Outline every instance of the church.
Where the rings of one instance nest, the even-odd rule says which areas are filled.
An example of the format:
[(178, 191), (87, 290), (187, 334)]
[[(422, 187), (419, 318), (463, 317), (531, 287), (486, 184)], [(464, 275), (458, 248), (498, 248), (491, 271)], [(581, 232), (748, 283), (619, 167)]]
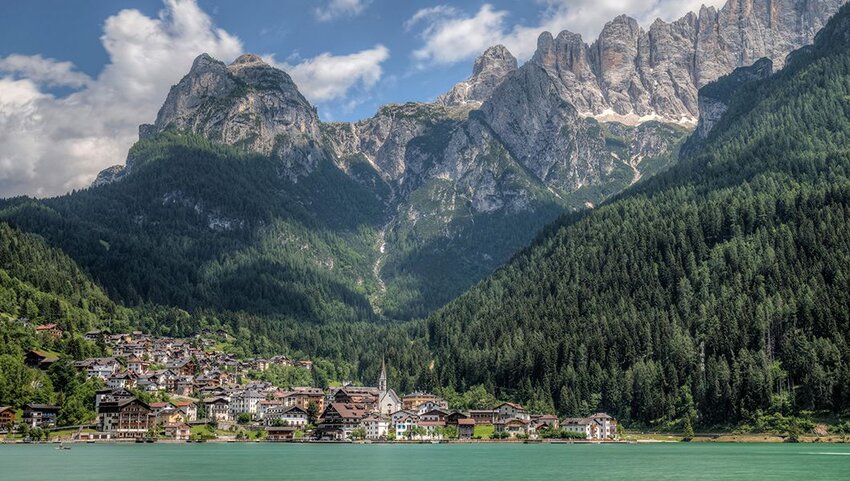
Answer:
[(379, 394), (376, 409), (381, 415), (389, 415), (401, 409), (402, 405), (400, 398), (393, 389), (388, 389), (387, 383), (386, 366), (385, 360), (382, 360), (382, 366), (378, 382), (378, 388)]

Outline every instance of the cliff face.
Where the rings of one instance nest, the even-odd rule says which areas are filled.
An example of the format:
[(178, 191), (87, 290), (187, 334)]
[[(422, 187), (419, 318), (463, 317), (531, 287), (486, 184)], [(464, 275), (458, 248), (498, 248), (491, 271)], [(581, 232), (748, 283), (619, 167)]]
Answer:
[(695, 134), (696, 139), (705, 139), (728, 108), (728, 102), (740, 87), (751, 82), (765, 79), (773, 73), (773, 64), (769, 59), (765, 58), (758, 61), (751, 66), (737, 68), (733, 72), (702, 88), (699, 92), (699, 122)]
[[(705, 117), (699, 132), (708, 132), (725, 109), (722, 97), (697, 96), (697, 88), (763, 56), (769, 59), (753, 68), (739, 70), (732, 78), (769, 75), (771, 59), (780, 66), (790, 49), (810, 41), (817, 30), (838, 7), (839, 0), (800, 1), (732, 0), (720, 11), (708, 8), (672, 23), (656, 22), (646, 32), (630, 17), (620, 16), (605, 26), (598, 40), (589, 46), (575, 33), (541, 34), (533, 59), (517, 69), (516, 59), (502, 46), (491, 47), (475, 63), (472, 76), (434, 102), (383, 106), (373, 117), (352, 123), (323, 123), (286, 73), (269, 66), (255, 55), (244, 55), (228, 66), (205, 55), (198, 57), (189, 73), (171, 90), (153, 125), (140, 126), (140, 137), (153, 136), (173, 128), (270, 156), (275, 162), (281, 192), (292, 188), (293, 183), (326, 185), (347, 176), (357, 182), (383, 210), (376, 251), (360, 252), (364, 258), (377, 257), (373, 273), (381, 289), (373, 302), (394, 298), (388, 312), (395, 317), (423, 316), (502, 264), (548, 223), (565, 211), (592, 206), (674, 163), (688, 131), (681, 124), (695, 125), (701, 106)], [(134, 159), (128, 158), (126, 169), (112, 168), (98, 177), (98, 185), (131, 175)]]
[(600, 119), (636, 123), (654, 118), (695, 125), (699, 112), (697, 93), (700, 88), (739, 67), (750, 65), (760, 58), (769, 58), (780, 69), (790, 52), (812, 42), (816, 34), (846, 0), (729, 0), (723, 8), (703, 7), (698, 14), (691, 13), (672, 23), (658, 20), (644, 31), (632, 17), (620, 16), (606, 24), (597, 40), (588, 45), (578, 35), (565, 31), (554, 37), (546, 31), (540, 36), (533, 62), (543, 67), (563, 85), (563, 98), (583, 113)]
[(455, 85), (451, 90), (437, 99), (436, 103), (444, 106), (461, 105), (467, 104), (475, 106), (479, 106), (483, 101), (487, 100), (506, 76), (517, 69), (517, 60), (502, 44), (488, 48), (475, 62), (472, 76), (468, 79)]
[(283, 71), (272, 68), (255, 55), (242, 55), (229, 66), (204, 54), (197, 58), (189, 72), (169, 93), (153, 125), (140, 126), (140, 137), (149, 136), (169, 128), (187, 130), (230, 145), (237, 145), (279, 158), (293, 177), (311, 171), (324, 153), (318, 148), (319, 120), (316, 111), (300, 93), (291, 78)]

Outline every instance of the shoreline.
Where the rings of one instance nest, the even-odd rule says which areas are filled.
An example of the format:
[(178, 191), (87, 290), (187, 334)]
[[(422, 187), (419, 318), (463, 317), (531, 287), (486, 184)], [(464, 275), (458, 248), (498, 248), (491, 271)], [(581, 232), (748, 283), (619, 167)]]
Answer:
[[(179, 445), (192, 444), (301, 444), (334, 445), (474, 445), (482, 444), (503, 445), (539, 445), (544, 444), (567, 445), (619, 445), (680, 444), (785, 444), (785, 439), (780, 436), (768, 434), (762, 435), (730, 435), (696, 436), (690, 441), (683, 441), (672, 436), (668, 439), (658, 439), (658, 436), (650, 438), (630, 438), (619, 440), (499, 440), (443, 440), (437, 441), (419, 440), (401, 441), (369, 440), (363, 441), (301, 440), (283, 441), (212, 439), (204, 441), (194, 441), (163, 439), (150, 442), (138, 442), (134, 439), (86, 440), (57, 440), (34, 442), (25, 442), (21, 440), (0, 440), (0, 445), (51, 445), (70, 444), (74, 445), (89, 444), (114, 444), (118, 445), (153, 444)], [(787, 444), (850, 444), (850, 439), (846, 440), (839, 437), (802, 437), (798, 443)]]

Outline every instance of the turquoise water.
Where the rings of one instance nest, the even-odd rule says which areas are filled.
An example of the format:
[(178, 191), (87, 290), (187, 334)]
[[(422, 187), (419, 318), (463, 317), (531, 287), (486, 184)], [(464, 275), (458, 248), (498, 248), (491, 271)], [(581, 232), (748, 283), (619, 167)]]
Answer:
[(0, 445), (0, 481), (47, 480), (107, 480), (148, 481), (171, 480), (333, 480), (340, 474), (345, 481), (478, 480), (505, 480), (528, 479), (557, 480), (585, 479), (604, 480), (850, 480), (850, 445), (808, 444), (668, 444), (634, 445), (360, 445), (273, 444), (209, 444), (182, 445), (74, 445), (70, 451), (60, 451), (49, 445)]

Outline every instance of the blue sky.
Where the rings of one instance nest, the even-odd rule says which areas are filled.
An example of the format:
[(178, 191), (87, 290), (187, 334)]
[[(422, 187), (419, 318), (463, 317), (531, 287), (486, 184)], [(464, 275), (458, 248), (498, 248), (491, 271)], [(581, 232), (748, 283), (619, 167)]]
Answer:
[[(227, 62), (243, 52), (257, 53), (290, 73), (304, 94), (316, 105), (323, 120), (355, 120), (370, 116), (384, 103), (431, 100), (470, 74), (473, 59), (489, 46), (502, 42), (522, 61), (532, 55), (537, 36), (543, 31), (573, 30), (591, 41), (606, 22), (622, 12), (634, 16), (645, 26), (657, 17), (670, 21), (700, 6), (704, 0), (502, 0), (475, 1), (427, 0), (405, 1), (379, 0), (76, 0), (4, 0), (0, 20), (0, 197), (23, 194), (39, 196), (53, 195), (88, 185), (100, 169), (124, 162), (127, 149), (136, 140), (138, 124), (152, 121), (169, 88), (187, 72), (193, 58), (204, 51)], [(723, 0), (704, 1), (718, 6)]]

